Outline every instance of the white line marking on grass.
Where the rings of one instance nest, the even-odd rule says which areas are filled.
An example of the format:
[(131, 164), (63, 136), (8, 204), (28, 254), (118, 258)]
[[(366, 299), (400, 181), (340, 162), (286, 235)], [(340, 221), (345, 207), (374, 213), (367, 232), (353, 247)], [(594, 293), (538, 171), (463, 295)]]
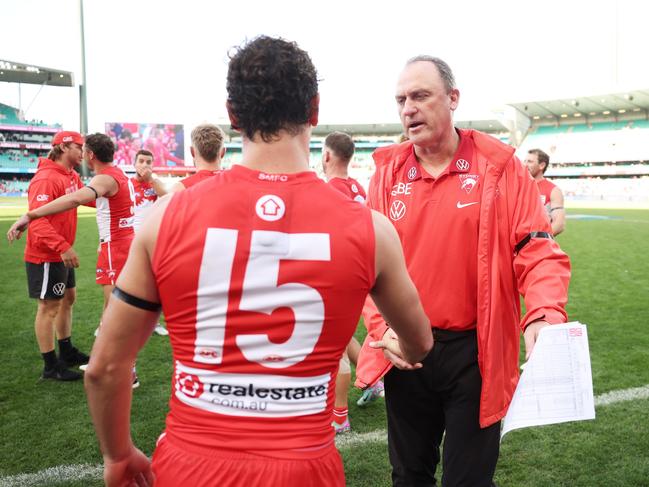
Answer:
[(640, 387), (613, 391), (599, 395), (595, 397), (595, 406), (603, 406), (616, 403), (639, 399), (645, 399), (649, 398), (649, 385)]
[(336, 437), (336, 445), (338, 449), (342, 449), (349, 448), (366, 443), (373, 442), (387, 442), (387, 431), (383, 430), (372, 431), (363, 433), (346, 433)]
[(22, 474), (0, 478), (0, 487), (30, 487), (50, 485), (54, 485), (65, 482), (85, 480), (100, 480), (103, 476), (103, 465), (99, 465), (78, 464), (76, 465), (61, 465), (53, 467), (31, 474)]
[[(100, 480), (103, 475), (103, 465), (77, 464), (79, 465), (62, 465), (50, 468), (34, 473), (0, 477), (0, 487), (31, 487), (56, 485), (65, 482), (84, 480)], [(629, 401), (649, 398), (649, 385), (640, 387), (608, 392), (595, 397), (595, 403), (596, 407)], [(352, 432), (336, 437), (336, 446), (340, 449), (346, 449), (372, 442), (386, 443), (387, 439), (387, 430), (377, 430), (363, 433)]]

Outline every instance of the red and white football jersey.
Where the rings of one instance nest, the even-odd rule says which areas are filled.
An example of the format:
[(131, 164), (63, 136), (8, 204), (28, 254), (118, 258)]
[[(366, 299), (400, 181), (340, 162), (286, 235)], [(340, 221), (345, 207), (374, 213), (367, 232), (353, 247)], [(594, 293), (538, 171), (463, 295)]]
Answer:
[(542, 180), (536, 180), (539, 191), (542, 205), (544, 206), (547, 215), (550, 221), (552, 221), (551, 214), (551, 194), (554, 189), (556, 185), (544, 177)]
[(345, 179), (337, 177), (333, 177), (329, 182), (329, 184), (353, 200), (361, 203), (365, 203), (366, 195), (364, 188), (354, 179), (350, 177)]
[(118, 190), (116, 194), (110, 197), (101, 197), (97, 198), (96, 203), (97, 214), (96, 215), (99, 232), (99, 238), (101, 243), (109, 242), (124, 239), (132, 239), (134, 234), (133, 228), (135, 208), (135, 202), (134, 189), (130, 179), (127, 177), (121, 168), (113, 166), (109, 166), (101, 172), (115, 179), (118, 184)]
[(185, 178), (180, 181), (182, 185), (186, 188), (191, 187), (221, 172), (220, 168), (219, 170), (214, 171), (206, 170), (200, 170), (192, 175)]
[(264, 453), (271, 456), (301, 458), (305, 451), (331, 444), (334, 438), (331, 419), (338, 362), (355, 329), (366, 295), (374, 283), (375, 238), (370, 211), (336, 191), (311, 172), (292, 174), (265, 174), (236, 165), (201, 184), (174, 195), (163, 217), (153, 257), (153, 269), (172, 344), (174, 364), (170, 410), (167, 419), (167, 436), (186, 445)]
[(134, 189), (135, 206), (134, 223), (134, 230), (137, 231), (140, 227), (146, 214), (153, 204), (158, 198), (157, 194), (152, 184), (139, 180), (136, 176), (130, 179)]

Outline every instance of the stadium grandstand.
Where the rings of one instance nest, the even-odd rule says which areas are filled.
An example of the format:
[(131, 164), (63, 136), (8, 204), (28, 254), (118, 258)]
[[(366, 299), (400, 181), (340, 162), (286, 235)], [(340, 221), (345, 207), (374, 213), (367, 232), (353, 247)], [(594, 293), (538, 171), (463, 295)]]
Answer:
[(61, 129), (60, 125), (48, 125), (39, 120), (25, 120), (19, 110), (13, 107), (0, 103), (0, 194), (19, 196), (25, 192), (31, 178), (35, 172), (39, 157), (45, 157), (51, 147), (50, 142), (53, 135)]
[(571, 99), (540, 101), (512, 104), (515, 109), (529, 120), (529, 127), (517, 151), (521, 160), (530, 149), (540, 148), (549, 154), (551, 163), (545, 175), (562, 189), (567, 203), (575, 206), (579, 202), (598, 202), (645, 205), (649, 202), (649, 95), (649, 89)]
[[(529, 149), (541, 148), (550, 155), (551, 165), (545, 175), (563, 190), (568, 205), (577, 206), (581, 203), (613, 203), (617, 205), (649, 205), (649, 114), (649, 90), (636, 90), (629, 92), (577, 98), (513, 103), (496, 112), (494, 118), (481, 120), (457, 120), (456, 125), (461, 128), (471, 128), (480, 130), (516, 147), (519, 158), (523, 159)], [(37, 166), (38, 158), (47, 155), (52, 134), (61, 129), (59, 125), (24, 119), (19, 109), (0, 103), (0, 194), (20, 195), (24, 193)], [(334, 130), (352, 134), (356, 144), (356, 151), (350, 165), (350, 175), (367, 187), (374, 168), (371, 154), (376, 148), (397, 142), (402, 134), (401, 124), (348, 124), (320, 125), (314, 129), (311, 145), (311, 167), (320, 173), (322, 144), (325, 136)], [(241, 138), (230, 127), (222, 126), (230, 140), (226, 143), (227, 151), (223, 164), (226, 169), (241, 160)], [(134, 170), (128, 164), (126, 170)]]

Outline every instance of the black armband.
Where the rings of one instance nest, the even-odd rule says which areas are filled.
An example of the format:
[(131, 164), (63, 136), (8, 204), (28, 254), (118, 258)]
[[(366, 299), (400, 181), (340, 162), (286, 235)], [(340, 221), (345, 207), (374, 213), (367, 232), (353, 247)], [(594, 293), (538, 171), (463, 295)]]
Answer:
[(142, 299), (125, 292), (119, 288), (115, 287), (112, 292), (115, 297), (130, 305), (147, 311), (158, 312), (162, 309), (160, 303), (156, 303)]
[(95, 193), (95, 199), (98, 199), (99, 197), (98, 193), (92, 186), (88, 185), (86, 186), (85, 187), (91, 190)]
[(557, 210), (561, 210), (565, 208), (563, 207), (553, 207), (555, 208), (551, 208), (550, 211), (551, 212)]
[(515, 247), (514, 252), (515, 255), (519, 253), (522, 248), (533, 238), (540, 238), (553, 239), (552, 235), (547, 232), (530, 232), (527, 236), (522, 239)]

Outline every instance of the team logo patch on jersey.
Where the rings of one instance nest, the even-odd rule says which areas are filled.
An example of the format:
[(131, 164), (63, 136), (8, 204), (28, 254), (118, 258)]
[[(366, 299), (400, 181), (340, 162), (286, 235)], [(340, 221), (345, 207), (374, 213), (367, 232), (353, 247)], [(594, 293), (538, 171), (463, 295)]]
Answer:
[(156, 196), (156, 192), (155, 189), (151, 188), (149, 188), (144, 190), (144, 196), (147, 197), (151, 197)]
[(61, 282), (54, 284), (53, 288), (53, 293), (58, 296), (63, 296), (66, 287), (65, 283)]
[(417, 177), (418, 173), (417, 167), (413, 166), (408, 171), (407, 175), (408, 179), (412, 181), (413, 180)]
[(132, 217), (128, 217), (130, 218), (120, 218), (118, 225), (119, 225), (119, 228), (126, 228), (133, 227), (134, 223), (134, 218)]
[(273, 195), (265, 195), (257, 200), (255, 208), (258, 217), (266, 221), (276, 221), (280, 219), (284, 216), (286, 209), (284, 201), (279, 196)]
[(400, 200), (394, 200), (390, 208), (389, 213), (390, 218), (394, 221), (398, 221), (405, 215), (406, 211), (406, 206), (404, 202)]
[(176, 389), (180, 391), (185, 395), (189, 397), (194, 398), (200, 397), (204, 390), (204, 386), (197, 376), (181, 372), (177, 373), (177, 378)]
[(358, 186), (357, 188), (356, 184), (352, 183), (351, 188), (351, 189), (354, 193), (358, 193)]
[(36, 196), (36, 201), (41, 202), (45, 202), (49, 200), (49, 195), (47, 194), (40, 194)]
[(460, 174), (459, 177), (462, 191), (463, 189), (468, 194), (470, 194), (473, 189), (477, 184), (479, 179), (479, 175), (467, 174)]
[(463, 159), (458, 159), (455, 164), (457, 169), (461, 171), (465, 171), (469, 169), (470, 165), (471, 164), (467, 161)]

